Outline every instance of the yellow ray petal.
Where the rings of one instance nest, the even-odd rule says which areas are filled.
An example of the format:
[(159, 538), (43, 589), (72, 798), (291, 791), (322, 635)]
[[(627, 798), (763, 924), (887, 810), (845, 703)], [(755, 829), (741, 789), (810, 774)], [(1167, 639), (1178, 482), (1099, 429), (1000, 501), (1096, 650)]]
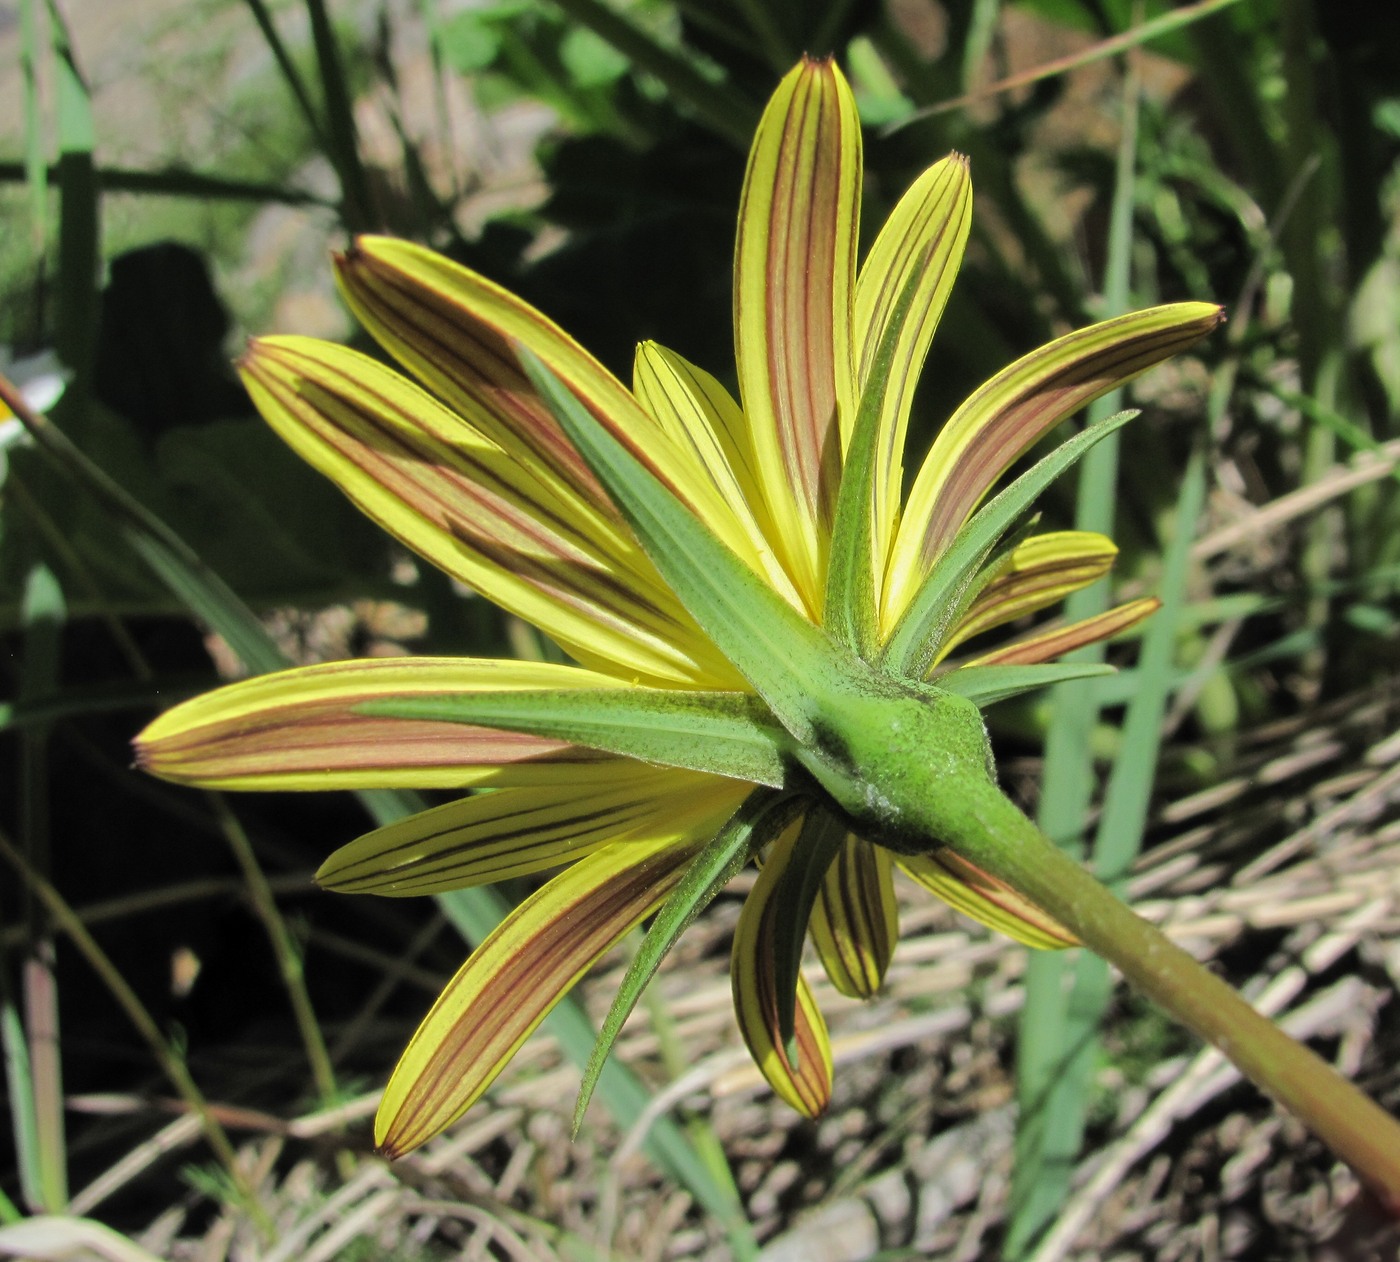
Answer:
[(628, 843), (607, 846), (579, 860), (518, 906), (466, 961), (428, 1013), (401, 1058), (384, 1093), (376, 1119), (375, 1142), (385, 1154), (394, 1158), (420, 1145), (461, 1117), (489, 1086), (532, 1031), (587, 970), (665, 899), (702, 843)]
[(1057, 949), (1077, 944), (1077, 938), (1047, 914), (1006, 885), (944, 847), (930, 855), (897, 857), (896, 862), (914, 880), (938, 898), (969, 917), (1026, 945), (1039, 949)]
[(843, 995), (868, 999), (880, 989), (898, 936), (897, 909), (892, 879), (892, 861), (888, 851), (850, 833), (828, 870), (813, 910), (809, 930), (829, 979)]
[(1096, 398), (1195, 343), (1218, 326), (1224, 315), (1215, 304), (1180, 303), (1133, 313), (1070, 333), (1028, 354), (994, 376), (967, 399), (939, 433), (916, 477), (891, 551), (884, 590), (882, 627), (893, 627), (928, 569), (992, 486), (1019, 456), (1061, 421)]
[(513, 344), (527, 345), (621, 442), (705, 520), (722, 520), (728, 511), (706, 480), (691, 477), (692, 465), (627, 389), (590, 354), (538, 310), (483, 277), (425, 247), (386, 237), (364, 236), (337, 263), (339, 282), (350, 306), (374, 337), (464, 417), (525, 466), (549, 468), (572, 494), (559, 505), (570, 517), (583, 510), (615, 520), (616, 512), (519, 367)]
[(1109, 538), (1094, 532), (1065, 531), (1030, 537), (1014, 549), (1002, 571), (981, 591), (940, 650), (934, 664), (943, 660), (956, 646), (977, 635), (1056, 604), (1065, 597), (1107, 575), (1119, 551)]
[(805, 608), (769, 541), (775, 531), (767, 519), (746, 419), (724, 386), (708, 373), (652, 341), (638, 346), (634, 369), (634, 389), (640, 401), (674, 440), (678, 448), (690, 453), (695, 465), (693, 480), (709, 479), (718, 500), (729, 508), (724, 520), (709, 520), (718, 535), (793, 604), (811, 617), (815, 612)]
[(1024, 665), (1049, 662), (1077, 648), (1111, 638), (1135, 626), (1156, 611), (1162, 603), (1156, 598), (1143, 598), (1113, 608), (1099, 615), (1033, 635), (963, 663), (968, 666), (1000, 665)]
[(874, 485), (875, 554), (881, 575), (897, 518), (903, 482), (902, 459), (914, 387), (953, 284), (971, 226), (972, 192), (966, 157), (956, 153), (928, 168), (901, 198), (861, 267), (856, 287), (854, 326), (856, 333), (858, 389), (865, 392), (881, 341), (897, 314), (903, 315), (897, 347), (887, 380), (872, 384), (882, 392)]
[(565, 485), (541, 469), (529, 470), (417, 387), (374, 360), (341, 347), (304, 338), (268, 338), (254, 342), (241, 366), (244, 378), (261, 413), (298, 454), (333, 480), (365, 513), (422, 556), (550, 635), (583, 662), (620, 674), (665, 682), (740, 681), (670, 592), (622, 526), (596, 514), (575, 516), (561, 509)]
[(832, 1075), (831, 1053), (826, 1025), (805, 980), (798, 974), (794, 1032), (798, 1064), (791, 1063), (780, 1036), (774, 966), (772, 898), (779, 876), (789, 862), (802, 826), (798, 819), (774, 843), (752, 891), (745, 900), (735, 932), (730, 966), (736, 1016), (743, 1038), (761, 1072), (777, 1094), (806, 1117), (818, 1117), (829, 1104)]
[(386, 697), (505, 690), (618, 688), (621, 681), (583, 669), (551, 664), (459, 658), (387, 658), (339, 662), (296, 668), (235, 683), (183, 702), (155, 719), (134, 741), (140, 767), (167, 780), (213, 788), (256, 790), (301, 790), (362, 788), (462, 788), (470, 785), (585, 784), (610, 757), (557, 740), (445, 722), (383, 718), (355, 713), (361, 703)]
[(629, 760), (594, 763), (586, 780), (571, 774), (560, 777), (559, 783), (481, 794), (426, 811), (375, 830), (336, 850), (317, 872), (318, 883), (337, 892), (406, 896), (430, 894), (519, 877), (574, 861), (611, 842), (676, 843), (714, 833), (752, 789), (749, 785), (698, 773), (651, 767)]
[(862, 162), (859, 122), (849, 87), (834, 62), (806, 60), (784, 78), (765, 111), (750, 154), (741, 204), (735, 263), (735, 338), (741, 400), (750, 426), (765, 503), (777, 534), (773, 540), (809, 609), (820, 609), (827, 525), (834, 507), (842, 443), (854, 421), (855, 377), (851, 343), (851, 310)]

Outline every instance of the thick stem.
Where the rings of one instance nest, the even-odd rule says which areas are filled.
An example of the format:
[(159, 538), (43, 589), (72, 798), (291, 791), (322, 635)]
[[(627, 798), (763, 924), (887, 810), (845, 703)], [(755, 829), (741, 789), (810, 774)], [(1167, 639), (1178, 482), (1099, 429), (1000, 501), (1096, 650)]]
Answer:
[(1229, 1058), (1244, 1075), (1296, 1115), (1367, 1183), (1392, 1214), (1400, 1218), (1400, 1123), (1323, 1060), (1258, 1013), (1229, 986), (1130, 909), (1082, 867), (1060, 851), (1001, 793), (991, 786), (972, 803), (964, 802), (960, 835), (943, 839), (971, 862), (1002, 879), (1050, 913), (1167, 1012)]

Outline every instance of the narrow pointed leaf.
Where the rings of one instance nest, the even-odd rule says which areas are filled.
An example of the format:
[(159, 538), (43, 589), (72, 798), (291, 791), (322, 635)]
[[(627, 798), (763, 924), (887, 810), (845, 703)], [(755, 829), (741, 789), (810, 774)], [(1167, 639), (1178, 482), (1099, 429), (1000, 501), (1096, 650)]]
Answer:
[(883, 571), (883, 543), (892, 528), (892, 520), (881, 521), (880, 512), (894, 512), (894, 503), (881, 495), (881, 487), (888, 474), (888, 456), (879, 449), (887, 434), (881, 430), (886, 418), (885, 402), (896, 367), (897, 354), (919, 285), (917, 277), (910, 277), (884, 314), (883, 331), (873, 352), (844, 462), (834, 516), (822, 623), (831, 634), (863, 658), (872, 655), (879, 639), (877, 569)]
[(784, 784), (788, 738), (759, 697), (744, 693), (722, 693), (622, 687), (615, 690), (521, 692), (377, 699), (359, 707), (360, 714), (468, 724), (565, 741), (571, 744), (660, 765), (696, 770), (772, 786)]
[(595, 765), (592, 778), (480, 794), (412, 815), (365, 834), (330, 854), (317, 873), (318, 884), (338, 892), (400, 897), (434, 894), (523, 876), (571, 862), (613, 842), (688, 842), (694, 836), (707, 836), (727, 818), (750, 788), (730, 780), (619, 761)]
[(926, 855), (898, 857), (897, 862), (915, 881), (959, 912), (1028, 946), (1039, 949), (1057, 949), (1078, 944), (1074, 935), (1007, 885), (978, 868), (946, 847)]
[(752, 794), (689, 865), (683, 877), (657, 913), (623, 979), (599, 1033), (583, 1075), (573, 1117), (573, 1129), (576, 1135), (599, 1077), (616, 1038), (650, 980), (680, 936), (732, 878), (746, 865), (756, 849), (781, 832), (801, 805), (796, 798), (762, 791)]
[(570, 437), (618, 505), (666, 581), (724, 655), (769, 704), (777, 718), (800, 741), (810, 737), (812, 717), (818, 704), (848, 671), (844, 656), (813, 623), (809, 622), (737, 558), (693, 513), (603, 429), (527, 348), (519, 348), (524, 366)]
[(943, 427), (914, 482), (891, 556), (883, 613), (886, 627), (898, 618), (931, 564), (952, 541), (982, 497), (1021, 453), (1073, 412), (1163, 360), (1182, 351), (1215, 329), (1224, 317), (1219, 307), (1204, 303), (1180, 303), (1137, 312), (1076, 331), (1026, 355), (981, 386)]
[(574, 864), (520, 904), (472, 954), (428, 1013), (401, 1058), (384, 1093), (376, 1119), (375, 1143), (386, 1156), (397, 1157), (425, 1142), (459, 1118), (479, 1098), (533, 1030), (588, 969), (659, 904), (675, 886), (699, 846), (624, 844), (607, 846)]
[(980, 709), (1015, 696), (1063, 682), (1113, 675), (1116, 668), (1102, 663), (1052, 663), (1017, 666), (980, 665), (963, 667), (938, 676), (935, 681), (938, 687), (971, 700)]
[(138, 766), (169, 781), (228, 789), (462, 788), (476, 784), (515, 785), (585, 781), (604, 756), (553, 737), (513, 734), (440, 721), (389, 719), (360, 713), (359, 705), (377, 699), (551, 689), (603, 694), (624, 687), (617, 679), (579, 668), (543, 663), (452, 658), (387, 658), (325, 663), (262, 675), (220, 688), (179, 704), (152, 721), (134, 742)]
[(851, 91), (834, 62), (806, 59), (782, 80), (760, 122), (746, 170), (735, 258), (734, 315), (736, 358), (743, 408), (750, 419), (765, 499), (791, 574), (811, 609), (820, 607), (824, 542), (834, 504), (842, 445), (854, 421), (855, 377), (851, 339), (852, 299), (862, 163), (860, 125)]
[(855, 998), (870, 998), (880, 989), (897, 939), (897, 906), (892, 879), (892, 859), (889, 851), (854, 834), (848, 834), (837, 856), (829, 866), (810, 918), (809, 931), (830, 981), (842, 994)]
[(1060, 445), (979, 510), (961, 530), (952, 545), (943, 552), (911, 600), (887, 643), (885, 659), (888, 669), (907, 677), (921, 677), (928, 669), (952, 629), (951, 614), (959, 608), (958, 601), (997, 542), (1029, 505), (1058, 477), (1095, 444), (1137, 415), (1135, 411), (1124, 411), (1091, 426)]

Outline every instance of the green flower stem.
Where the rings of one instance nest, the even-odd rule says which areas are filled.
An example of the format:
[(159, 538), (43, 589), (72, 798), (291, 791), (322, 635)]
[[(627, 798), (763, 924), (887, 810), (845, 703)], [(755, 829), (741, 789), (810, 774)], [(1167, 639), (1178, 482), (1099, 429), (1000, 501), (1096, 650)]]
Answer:
[(1400, 1215), (1400, 1124), (1321, 1058), (1255, 1011), (1237, 992), (1129, 908), (1083, 868), (1053, 845), (1021, 811), (992, 785), (965, 808), (967, 826), (957, 838), (944, 837), (964, 858), (1007, 882), (1051, 914), (1168, 1013), (1224, 1054), (1244, 1075), (1296, 1115), (1371, 1187), (1392, 1214)]
[(1122, 973), (1166, 1012), (1227, 1056), (1245, 1076), (1293, 1112), (1368, 1184), (1390, 1212), (1400, 1218), (1400, 1124), (1320, 1058), (1253, 1010), (1234, 990), (1127, 907), (1111, 891), (1059, 849), (999, 789), (992, 774), (989, 743), (976, 706), (942, 690), (853, 674), (846, 682), (851, 691), (825, 699), (813, 722), (818, 741), (798, 754), (810, 772), (864, 833), (901, 852), (917, 853), (941, 844), (1036, 904)]

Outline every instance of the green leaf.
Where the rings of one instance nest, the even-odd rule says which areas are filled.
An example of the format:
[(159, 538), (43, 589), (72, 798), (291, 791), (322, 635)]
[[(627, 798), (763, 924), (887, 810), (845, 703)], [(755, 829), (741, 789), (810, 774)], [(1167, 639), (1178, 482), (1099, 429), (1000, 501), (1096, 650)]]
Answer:
[(405, 696), (362, 703), (355, 710), (368, 715), (464, 723), (559, 739), (655, 764), (706, 772), (781, 788), (786, 778), (788, 738), (758, 697), (737, 693), (635, 688), (616, 690), (550, 690), (451, 696)]
[(814, 739), (813, 721), (824, 702), (830, 702), (858, 665), (748, 567), (724, 543), (595, 419), (527, 346), (517, 347), (522, 366), (575, 447), (613, 499), (665, 581), (706, 634), (769, 705), (780, 722), (803, 744)]
[(639, 70), (651, 74), (665, 84), (670, 96), (693, 114), (698, 123), (745, 150), (753, 134), (758, 111), (730, 84), (713, 82), (700, 68), (703, 64), (691, 49), (683, 53), (666, 47), (640, 26), (600, 0), (555, 0), (555, 4), (573, 21), (589, 29), (623, 54)]
[(921, 677), (934, 659), (941, 644), (955, 624), (954, 615), (988, 555), (1010, 526), (1056, 478), (1068, 469), (1092, 447), (1139, 414), (1129, 409), (1086, 428), (1054, 450), (985, 505), (964, 525), (949, 548), (936, 561), (890, 636), (884, 659), (887, 670), (911, 678)]
[(879, 470), (878, 453), (886, 395), (907, 318), (919, 289), (917, 275), (906, 282), (883, 331), (860, 401), (842, 472), (833, 524), (822, 622), (837, 639), (863, 658), (872, 654), (878, 645), (878, 613), (874, 579), (876, 556), (874, 508)]
[(969, 666), (938, 677), (937, 685), (944, 690), (965, 697), (981, 708), (1023, 693), (1063, 682), (1113, 675), (1116, 670), (1107, 664), (1066, 662), (1017, 666)]
[(573, 1117), (573, 1131), (575, 1136), (611, 1049), (626, 1020), (661, 963), (680, 936), (758, 849), (788, 825), (801, 801), (790, 795), (760, 790), (750, 796), (730, 820), (690, 864), (680, 882), (657, 913), (627, 971), (601, 1028), (583, 1075)]

